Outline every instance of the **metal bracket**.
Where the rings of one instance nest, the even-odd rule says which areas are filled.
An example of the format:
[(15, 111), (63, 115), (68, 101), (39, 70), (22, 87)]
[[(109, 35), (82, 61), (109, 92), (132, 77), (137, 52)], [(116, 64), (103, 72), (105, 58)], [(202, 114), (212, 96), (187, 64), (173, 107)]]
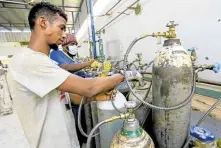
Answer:
[(137, 7), (130, 7), (128, 8), (135, 11), (135, 15), (140, 15), (142, 11), (142, 8), (140, 4), (139, 3), (135, 6)]

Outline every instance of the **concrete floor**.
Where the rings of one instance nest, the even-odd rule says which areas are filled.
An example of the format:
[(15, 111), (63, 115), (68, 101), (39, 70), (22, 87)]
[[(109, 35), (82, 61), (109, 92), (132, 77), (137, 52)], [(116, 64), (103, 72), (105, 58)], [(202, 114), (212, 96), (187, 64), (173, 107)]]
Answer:
[(29, 148), (28, 143), (26, 139), (22, 128), (20, 122), (16, 113), (14, 112), (13, 114), (2, 116), (0, 116), (0, 148)]
[[(16, 113), (14, 112), (13, 114), (4, 116), (0, 116), (0, 148), (27, 148), (29, 147), (23, 131), (19, 120)], [(217, 139), (220, 138), (221, 138), (221, 121), (214, 118), (208, 116), (201, 125), (201, 127), (205, 127), (211, 130), (211, 132), (215, 135)], [(191, 121), (191, 125), (195, 125), (198, 121), (204, 114), (204, 113), (198, 111), (194, 111), (192, 112)]]

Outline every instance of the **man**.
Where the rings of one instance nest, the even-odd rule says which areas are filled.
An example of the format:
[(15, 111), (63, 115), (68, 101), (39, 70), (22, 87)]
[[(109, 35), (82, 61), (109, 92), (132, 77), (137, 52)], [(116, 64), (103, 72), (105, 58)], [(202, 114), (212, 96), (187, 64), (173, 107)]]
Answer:
[(72, 58), (76, 56), (78, 51), (77, 46), (78, 42), (77, 44), (76, 37), (72, 34), (67, 34), (66, 38), (62, 43), (62, 45), (63, 51), (59, 50), (53, 50), (50, 54), (50, 58), (58, 63), (58, 65), (62, 68), (79, 76), (85, 77), (85, 73), (83, 72), (76, 72), (83, 69), (84, 68), (91, 66), (94, 61), (93, 60), (91, 61), (81, 63), (77, 60), (75, 60)]
[[(76, 94), (90, 98), (102, 92), (105, 92), (113, 88), (123, 80), (123, 76), (121, 74), (117, 74), (110, 77), (90, 79), (84, 79), (68, 72), (62, 69), (51, 60), (48, 56), (51, 49), (57, 49), (57, 46), (62, 43), (66, 36), (65, 31), (65, 26), (67, 22), (67, 15), (59, 8), (46, 2), (41, 2), (34, 5), (29, 14), (28, 19), (31, 31), (31, 37), (28, 48), (23, 48), (20, 54), (16, 55), (10, 60), (8, 76), (10, 91), (12, 95), (14, 107), (20, 120), (26, 136), (31, 148), (79, 148), (78, 142), (75, 129), (70, 122), (65, 122), (70, 119), (63, 111), (58, 90), (61, 92), (67, 92), (72, 94)], [(79, 102), (77, 98), (75, 103)], [(92, 101), (88, 99), (86, 102)]]
[[(78, 61), (73, 59), (73, 57), (77, 55), (77, 43), (78, 45), (76, 38), (73, 34), (67, 34), (65, 39), (63, 40), (62, 45), (63, 51), (59, 50), (53, 50), (50, 54), (50, 58), (56, 62), (60, 67), (72, 73), (73, 74), (83, 77), (87, 76), (86, 75), (86, 72), (81, 71), (77, 71), (90, 66), (94, 62), (92, 61), (81, 63)], [(77, 121), (78, 117), (78, 115), (79, 105), (73, 103), (71, 104), (73, 113), (76, 120), (75, 121), (77, 136), (81, 147), (82, 145), (82, 144), (86, 142), (87, 138), (82, 135), (78, 127)], [(84, 109), (82, 109), (82, 116), (81, 125), (82, 125), (85, 130), (86, 128), (84, 113)], [(68, 95), (68, 94), (65, 94), (66, 98), (70, 97)], [(102, 96), (105, 97), (105, 96), (106, 95)], [(74, 100), (74, 98), (71, 99)]]

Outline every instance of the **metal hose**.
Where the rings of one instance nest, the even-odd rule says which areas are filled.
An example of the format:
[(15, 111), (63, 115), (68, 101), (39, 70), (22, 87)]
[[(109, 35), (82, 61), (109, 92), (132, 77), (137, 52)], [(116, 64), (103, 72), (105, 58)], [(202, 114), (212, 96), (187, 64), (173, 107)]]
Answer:
[(106, 123), (106, 120), (103, 121), (99, 123), (93, 128), (88, 137), (87, 141), (86, 148), (90, 148), (90, 144), (93, 136), (93, 134), (99, 127), (105, 123)]
[(173, 110), (181, 108), (190, 102), (193, 95), (194, 95), (196, 82), (195, 83), (196, 75), (196, 71), (193, 75), (193, 81), (192, 88), (190, 93), (186, 99), (186, 100), (181, 103), (181, 104), (171, 107), (162, 107), (156, 106), (144, 101), (144, 100), (139, 98), (134, 92), (129, 84), (128, 79), (127, 81), (127, 77), (125, 74), (125, 79), (127, 84), (128, 84), (129, 89), (130, 89), (132, 94), (140, 101), (144, 104), (153, 109), (160, 110), (168, 110), (166, 111), (171, 110)]
[[(144, 97), (145, 101), (144, 99), (145, 102), (150, 92), (152, 85), (152, 81), (151, 81), (148, 89), (147, 92)], [(134, 112), (141, 107), (143, 103), (142, 102), (134, 108)], [(145, 98), (146, 98), (146, 99), (145, 100)]]
[[(202, 116), (198, 122), (197, 122), (196, 126), (199, 126), (211, 112), (212, 111), (214, 110), (219, 103), (221, 103), (221, 98), (220, 96), (219, 100), (216, 101), (209, 109), (203, 116), (203, 118)], [(186, 148), (190, 142), (192, 138), (191, 137), (190, 135), (187, 139), (187, 140), (184, 146), (182, 147), (185, 148)]]
[(148, 68), (153, 64), (154, 60), (153, 60), (149, 62), (146, 66), (145, 70), (147, 70), (147, 68)]
[(127, 69), (126, 65), (128, 56), (132, 48), (135, 44), (136, 43), (140, 40), (149, 36), (152, 36), (150, 35), (144, 35), (142, 36), (137, 38), (133, 40), (131, 44), (129, 46), (125, 54), (124, 59), (123, 65), (124, 69), (123, 72), (125, 79), (126, 82), (132, 94), (140, 101), (144, 104), (153, 109), (160, 110), (173, 110), (181, 108), (190, 102), (193, 95), (194, 95), (196, 82), (195, 83), (196, 77), (196, 73), (200, 72), (198, 71), (200, 70), (195, 70), (197, 71), (193, 73), (193, 82), (191, 92), (188, 96), (185, 101), (178, 105), (171, 107), (161, 107), (153, 105), (147, 102), (143, 101), (143, 99), (140, 99), (134, 92), (129, 84), (128, 79), (126, 75), (126, 67)]
[(197, 126), (199, 126), (211, 112), (211, 111), (215, 109), (218, 104), (221, 103), (221, 98), (218, 99), (220, 100), (215, 101), (217, 102), (213, 104), (210, 108), (198, 122), (196, 125)]
[(87, 141), (86, 148), (90, 148), (90, 145), (93, 133), (98, 129), (96, 128), (98, 128), (105, 123), (113, 122), (119, 120), (120, 119), (124, 119), (129, 117), (130, 115), (130, 113), (124, 113), (126, 114), (121, 114), (117, 116), (114, 116), (103, 121), (102, 121), (95, 126), (91, 131), (88, 137)]
[[(87, 137), (88, 139), (89, 135), (86, 134), (83, 129), (81, 125), (81, 113), (84, 96), (83, 98), (82, 96), (80, 104), (78, 111), (78, 126), (79, 130), (83, 136)], [(91, 136), (94, 137), (98, 135), (100, 134), (98, 133), (94, 135)]]
[(137, 38), (133, 40), (131, 44), (129, 46), (124, 56), (123, 65), (124, 71), (126, 71), (127, 67), (127, 62), (128, 64), (127, 59), (129, 54), (132, 48), (135, 44), (137, 42), (140, 40), (149, 36), (152, 36), (150, 35), (144, 35), (142, 36)]
[[(144, 100), (146, 97), (146, 100), (143, 101), (146, 101), (147, 99), (149, 94), (152, 86), (152, 82), (151, 80), (149, 87), (149, 89), (148, 89), (146, 94), (145, 95)], [(142, 122), (141, 121), (141, 126), (142, 128), (149, 114), (146, 114), (146, 115)], [(135, 107), (134, 112), (140, 108), (143, 104), (144, 103), (140, 103), (140, 104), (136, 106), (138, 107)]]
[(136, 70), (139, 70), (137, 66), (133, 63), (132, 65), (134, 66)]

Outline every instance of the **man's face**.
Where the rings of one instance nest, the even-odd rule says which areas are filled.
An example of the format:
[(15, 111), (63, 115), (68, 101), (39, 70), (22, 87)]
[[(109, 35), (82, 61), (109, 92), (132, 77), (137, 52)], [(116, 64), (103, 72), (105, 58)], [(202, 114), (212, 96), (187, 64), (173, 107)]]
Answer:
[(44, 30), (45, 37), (48, 44), (51, 48), (56, 50), (58, 49), (58, 45), (60, 45), (62, 43), (66, 36), (66, 32), (65, 34), (66, 29), (65, 24), (66, 26), (66, 20), (62, 17), (58, 15), (56, 15), (51, 22), (47, 21), (46, 24), (47, 24)]

